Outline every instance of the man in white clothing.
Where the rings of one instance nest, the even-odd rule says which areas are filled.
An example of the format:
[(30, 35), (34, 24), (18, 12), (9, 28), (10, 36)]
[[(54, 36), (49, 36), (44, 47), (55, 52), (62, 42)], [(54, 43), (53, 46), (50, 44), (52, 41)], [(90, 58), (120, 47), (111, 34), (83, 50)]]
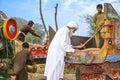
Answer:
[[(47, 57), (45, 70), (44, 75), (45, 76), (47, 77), (47, 80), (60, 80), (58, 79), (63, 78), (64, 72), (64, 64), (65, 66), (64, 57), (66, 56), (66, 52), (69, 52), (74, 53), (78, 51), (72, 48), (72, 47), (70, 38), (72, 34), (73, 33), (78, 29), (78, 25), (73, 21), (71, 21), (66, 25), (68, 26), (65, 26), (59, 29), (55, 35), (48, 49), (48, 53)], [(81, 48), (83, 47), (82, 45)]]

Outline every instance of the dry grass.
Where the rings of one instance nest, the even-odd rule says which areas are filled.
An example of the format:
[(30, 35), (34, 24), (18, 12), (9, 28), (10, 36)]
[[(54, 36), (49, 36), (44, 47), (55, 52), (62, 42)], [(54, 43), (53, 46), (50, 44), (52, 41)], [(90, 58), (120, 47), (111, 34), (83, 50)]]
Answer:
[[(15, 40), (15, 45), (16, 53), (19, 52), (22, 48), (22, 42), (20, 41)], [(31, 49), (32, 46), (39, 46), (39, 44), (35, 44), (29, 43)]]

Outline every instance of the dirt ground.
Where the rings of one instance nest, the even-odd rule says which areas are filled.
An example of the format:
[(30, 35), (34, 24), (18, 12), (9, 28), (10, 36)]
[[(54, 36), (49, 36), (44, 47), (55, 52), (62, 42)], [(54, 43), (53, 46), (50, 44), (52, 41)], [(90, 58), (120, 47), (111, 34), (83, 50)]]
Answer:
[[(29, 73), (29, 79), (27, 80), (46, 80), (46, 77), (43, 76), (43, 74), (36, 73), (32, 74), (34, 73)], [(76, 74), (66, 74), (65, 76), (64, 74), (64, 79), (61, 80), (76, 80), (75, 75)], [(12, 80), (15, 80), (15, 77), (12, 77)]]
[[(43, 74), (37, 74), (36, 72), (36, 76), (33, 76), (36, 78), (30, 78), (29, 76), (29, 80), (46, 80), (46, 77), (43, 76)], [(75, 80), (75, 75), (73, 74), (66, 74), (65, 76), (64, 74), (64, 79), (62, 80)], [(35, 74), (31, 74), (29, 75), (33, 75)]]

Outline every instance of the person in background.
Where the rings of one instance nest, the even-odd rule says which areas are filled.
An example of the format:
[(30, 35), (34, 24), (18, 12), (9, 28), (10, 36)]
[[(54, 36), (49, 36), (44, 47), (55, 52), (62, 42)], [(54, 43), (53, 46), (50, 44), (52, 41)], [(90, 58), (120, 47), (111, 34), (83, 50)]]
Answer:
[[(96, 8), (98, 12), (94, 15), (93, 20), (93, 26), (95, 30), (96, 31), (97, 31), (99, 27), (103, 26), (106, 19), (106, 17), (104, 13), (103, 11), (102, 13), (103, 6), (102, 8), (102, 4), (98, 4)], [(101, 34), (100, 33), (102, 30), (98, 32), (95, 37), (96, 45), (97, 48), (101, 47), (100, 46), (100, 40)]]
[(34, 22), (30, 20), (28, 23), (29, 24), (23, 25), (22, 29), (21, 29), (19, 34), (18, 35), (17, 39), (23, 42), (25, 41), (25, 38), (28, 33), (28, 32), (37, 37), (41, 38), (41, 36), (35, 33), (35, 31), (30, 28), (33, 26)]
[(31, 64), (34, 64), (34, 68), (37, 68), (36, 64), (33, 59), (31, 53), (29, 51), (29, 44), (26, 42), (25, 41), (22, 45), (22, 50), (15, 55), (14, 62), (14, 66), (13, 67), (14, 73), (16, 76), (16, 80), (28, 80), (28, 75), (26, 67), (27, 60), (29, 60), (33, 63)]
[[(73, 34), (78, 28), (78, 26), (76, 22), (72, 21), (71, 21), (66, 25), (68, 26), (65, 26), (59, 29), (55, 35), (52, 41), (49, 46), (47, 56), (45, 69), (44, 76), (48, 77), (47, 78), (47, 80), (58, 80), (63, 78), (64, 70), (65, 63), (64, 61), (64, 57), (65, 57), (67, 52), (72, 54), (78, 52), (78, 50), (76, 50), (73, 48), (72, 47), (70, 37), (72, 36), (72, 32)], [(81, 44), (81, 48), (83, 47)]]

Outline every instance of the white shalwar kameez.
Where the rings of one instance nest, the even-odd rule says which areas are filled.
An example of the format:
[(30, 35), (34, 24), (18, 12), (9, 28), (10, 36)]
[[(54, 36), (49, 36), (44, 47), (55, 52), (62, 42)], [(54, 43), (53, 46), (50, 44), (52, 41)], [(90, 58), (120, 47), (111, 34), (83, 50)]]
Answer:
[(64, 56), (66, 56), (66, 52), (74, 52), (75, 50), (74, 48), (73, 50), (71, 43), (69, 35), (69, 31), (68, 27), (64, 26), (65, 27), (60, 28), (55, 35), (49, 47), (47, 57), (45, 71), (44, 76), (47, 76), (47, 80), (60, 80), (58, 79), (63, 78), (64, 72), (64, 67), (65, 63), (64, 60)]

